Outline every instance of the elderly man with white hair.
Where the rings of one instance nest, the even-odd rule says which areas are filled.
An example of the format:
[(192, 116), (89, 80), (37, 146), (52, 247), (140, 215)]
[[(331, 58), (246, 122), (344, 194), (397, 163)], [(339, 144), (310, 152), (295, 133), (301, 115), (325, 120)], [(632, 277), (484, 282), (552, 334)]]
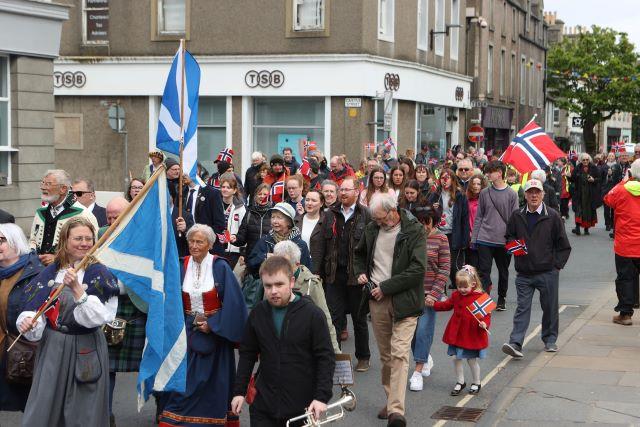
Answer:
[(640, 209), (640, 159), (636, 159), (630, 167), (630, 175), (625, 175), (622, 179), (604, 198), (604, 202), (615, 211), (614, 222), (615, 233), (614, 242), (615, 262), (617, 275), (616, 282), (616, 291), (618, 299), (618, 303), (614, 309), (619, 314), (613, 317), (613, 322), (619, 324), (627, 326), (632, 324), (633, 309), (636, 302), (636, 295), (638, 284), (638, 276), (640, 272), (640, 217), (638, 213)]
[(322, 310), (325, 315), (333, 349), (336, 354), (342, 353), (337, 342), (336, 333), (327, 304), (320, 277), (314, 274), (305, 266), (300, 263), (301, 255), (300, 248), (292, 241), (286, 240), (278, 243), (274, 246), (273, 255), (277, 255), (285, 257), (292, 265), (294, 272), (295, 281), (294, 290), (304, 296), (309, 296), (312, 301)]
[(543, 184), (544, 194), (544, 199), (543, 201), (547, 207), (553, 208), (554, 210), (559, 211), (559, 202), (557, 197), (555, 188), (547, 181), (547, 173), (543, 170), (539, 169), (531, 172), (530, 179), (535, 179), (539, 181)]
[(406, 211), (398, 208), (395, 197), (387, 193), (377, 193), (372, 198), (369, 205), (372, 219), (365, 228), (363, 235), (355, 249), (353, 271), (360, 285), (364, 285), (369, 292), (364, 292), (360, 309), (370, 310), (372, 327), (378, 345), (382, 367), (382, 381), (387, 399), (385, 406), (378, 412), (378, 419), (388, 419), (388, 425), (401, 427), (406, 425), (405, 412), (405, 398), (411, 345), (418, 319), (422, 315), (424, 307), (424, 289), (423, 284), (426, 267), (426, 232), (418, 220)]
[(79, 216), (87, 218), (97, 232), (99, 228), (95, 216), (83, 207), (74, 202), (73, 196), (70, 192), (72, 187), (70, 175), (66, 171), (59, 169), (46, 171), (40, 184), (41, 198), (47, 205), (36, 210), (30, 233), (29, 243), (31, 248), (36, 250), (42, 263), (46, 266), (53, 262), (58, 243), (59, 233), (63, 225), (72, 218)]

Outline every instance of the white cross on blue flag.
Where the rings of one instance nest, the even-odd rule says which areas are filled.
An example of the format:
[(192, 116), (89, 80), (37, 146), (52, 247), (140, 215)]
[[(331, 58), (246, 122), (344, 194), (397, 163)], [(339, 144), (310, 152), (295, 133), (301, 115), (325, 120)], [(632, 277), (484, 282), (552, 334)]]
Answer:
[[(184, 140), (183, 155), (183, 171), (194, 181), (200, 181), (197, 175), (197, 158), (198, 154), (197, 137), (199, 88), (201, 75), (200, 68), (196, 60), (188, 51), (183, 50), (182, 43), (173, 60), (162, 97), (156, 141), (156, 146), (160, 149), (176, 155), (180, 154), (180, 141)], [(180, 103), (184, 99), (185, 103), (184, 108)]]
[(182, 305), (180, 268), (168, 201), (169, 196), (164, 168), (159, 168), (132, 203), (131, 209), (119, 218), (119, 223), (94, 254), (125, 286), (132, 299), (141, 300), (147, 305), (146, 339), (137, 381), (139, 410), (152, 391), (171, 391), (184, 392), (186, 383), (186, 333)]

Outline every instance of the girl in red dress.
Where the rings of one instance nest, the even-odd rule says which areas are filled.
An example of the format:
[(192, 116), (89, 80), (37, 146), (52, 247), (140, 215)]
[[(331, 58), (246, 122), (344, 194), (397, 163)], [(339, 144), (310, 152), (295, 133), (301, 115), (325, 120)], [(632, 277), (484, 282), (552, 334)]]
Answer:
[(435, 311), (454, 311), (444, 332), (443, 341), (449, 345), (447, 352), (449, 356), (453, 356), (455, 370), (457, 381), (450, 394), (457, 397), (466, 386), (464, 376), (463, 359), (467, 359), (472, 373), (473, 381), (469, 390), (469, 394), (478, 394), (481, 388), (479, 359), (485, 358), (488, 345), (488, 330), (490, 323), (490, 313), (480, 321), (466, 308), (484, 293), (482, 289), (481, 281), (475, 268), (466, 264), (456, 274), (456, 290), (451, 294), (450, 298), (443, 302), (429, 300), (427, 304), (432, 305)]

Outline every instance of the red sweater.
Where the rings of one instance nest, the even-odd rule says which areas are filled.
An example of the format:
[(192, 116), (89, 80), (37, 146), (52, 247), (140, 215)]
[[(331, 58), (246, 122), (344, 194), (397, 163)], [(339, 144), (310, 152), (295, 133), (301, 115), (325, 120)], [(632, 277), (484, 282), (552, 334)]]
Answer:
[[(466, 308), (482, 295), (478, 293), (471, 293), (463, 296), (459, 291), (454, 291), (448, 300), (441, 302), (435, 302), (434, 311), (448, 311), (453, 309), (453, 313), (446, 327), (443, 338), (444, 343), (465, 349), (472, 350), (480, 350), (488, 347), (488, 334), (480, 326), (478, 321)], [(483, 320), (489, 329), (491, 318), (490, 313)]]

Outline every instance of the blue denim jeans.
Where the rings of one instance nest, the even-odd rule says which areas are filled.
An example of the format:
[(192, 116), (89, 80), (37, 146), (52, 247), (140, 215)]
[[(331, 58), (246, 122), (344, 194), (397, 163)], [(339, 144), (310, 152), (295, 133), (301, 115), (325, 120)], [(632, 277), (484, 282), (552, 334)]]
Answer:
[(418, 319), (415, 334), (411, 346), (415, 363), (427, 363), (433, 340), (436, 318), (436, 312), (430, 307), (424, 306), (423, 313)]

